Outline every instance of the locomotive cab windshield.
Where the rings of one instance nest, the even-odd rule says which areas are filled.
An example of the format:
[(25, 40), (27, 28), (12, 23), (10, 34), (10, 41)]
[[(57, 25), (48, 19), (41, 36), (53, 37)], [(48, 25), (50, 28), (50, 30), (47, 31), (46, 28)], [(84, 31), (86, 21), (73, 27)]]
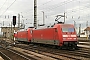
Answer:
[(72, 41), (76, 40), (76, 35), (75, 28), (73, 27), (63, 27), (61, 28), (63, 36), (63, 40), (74, 40)]
[(75, 46), (76, 48), (77, 44), (77, 38), (75, 29), (73, 25), (67, 24), (68, 25), (63, 25), (61, 26), (62, 34), (63, 44), (67, 46)]
[(76, 30), (73, 28), (62, 28), (62, 32), (74, 32)]

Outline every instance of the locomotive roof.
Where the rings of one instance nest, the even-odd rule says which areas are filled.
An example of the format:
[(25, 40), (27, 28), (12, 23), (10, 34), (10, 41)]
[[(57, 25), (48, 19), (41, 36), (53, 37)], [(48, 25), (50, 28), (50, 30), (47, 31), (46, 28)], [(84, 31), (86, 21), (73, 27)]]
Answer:
[(55, 24), (54, 28), (55, 27), (56, 27), (60, 25), (60, 27), (74, 27), (74, 25), (72, 24)]

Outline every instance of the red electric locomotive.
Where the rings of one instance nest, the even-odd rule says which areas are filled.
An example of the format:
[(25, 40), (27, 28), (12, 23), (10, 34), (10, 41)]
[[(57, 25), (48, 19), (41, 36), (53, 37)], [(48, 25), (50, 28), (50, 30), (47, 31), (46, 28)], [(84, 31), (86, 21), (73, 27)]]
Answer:
[(36, 43), (49, 44), (51, 45), (60, 46), (60, 47), (63, 46), (76, 48), (77, 46), (77, 38), (75, 29), (73, 25), (71, 24), (55, 24), (54, 27), (39, 29), (34, 29), (30, 28), (24, 31), (18, 31), (16, 35), (17, 35), (16, 39), (17, 37), (17, 41), (22, 41), (29, 42), (33, 43), (31, 42)]
[(15, 37), (17, 41), (30, 42), (32, 37), (31, 33), (30, 33), (32, 29), (33, 28), (29, 28), (26, 30), (17, 31), (17, 33), (15, 35), (17, 36)]
[(72, 47), (77, 47), (77, 38), (75, 29), (73, 25), (69, 24), (55, 24), (54, 27), (42, 29), (37, 29), (33, 30), (31, 42), (38, 43), (48, 44), (53, 45), (61, 46)]

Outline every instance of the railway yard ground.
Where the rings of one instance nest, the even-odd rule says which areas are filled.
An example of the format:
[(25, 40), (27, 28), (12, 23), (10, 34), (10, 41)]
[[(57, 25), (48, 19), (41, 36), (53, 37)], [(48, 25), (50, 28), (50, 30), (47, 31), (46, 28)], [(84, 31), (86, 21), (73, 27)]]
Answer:
[(49, 46), (44, 46), (37, 44), (39, 45), (35, 44), (30, 44), (18, 43), (15, 45), (14, 45), (12, 40), (3, 38), (4, 39), (0, 38), (0, 57), (1, 55), (0, 60), (47, 60), (45, 59), (50, 60), (90, 60), (90, 40), (88, 40), (84, 38), (78, 38), (79, 43), (78, 44), (78, 49), (74, 50), (61, 49), (57, 47), (57, 48), (51, 46), (47, 47)]

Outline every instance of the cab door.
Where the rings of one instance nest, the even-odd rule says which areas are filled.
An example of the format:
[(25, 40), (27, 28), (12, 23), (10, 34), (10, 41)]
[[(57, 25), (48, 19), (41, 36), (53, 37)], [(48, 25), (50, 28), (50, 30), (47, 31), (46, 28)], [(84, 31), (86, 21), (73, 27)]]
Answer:
[(58, 36), (58, 31), (56, 27), (54, 30), (54, 45), (59, 45), (60, 42)]

